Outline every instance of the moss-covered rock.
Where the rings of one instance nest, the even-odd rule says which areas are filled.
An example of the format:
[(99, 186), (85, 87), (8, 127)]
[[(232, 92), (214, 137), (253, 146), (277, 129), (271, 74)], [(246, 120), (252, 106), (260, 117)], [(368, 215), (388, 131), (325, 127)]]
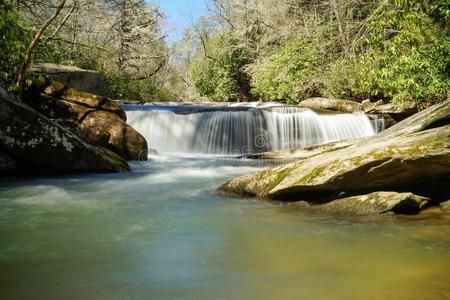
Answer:
[(448, 124), (450, 112), (450, 101), (446, 101), (419, 113), (399, 123), (387, 130), (375, 136), (355, 143), (347, 147), (333, 151), (328, 151), (284, 165), (234, 179), (222, 186), (220, 190), (224, 193), (251, 195), (291, 201), (303, 200), (324, 202), (333, 199), (340, 193), (357, 194), (363, 191), (391, 190), (396, 191), (404, 191), (411, 187), (415, 189), (428, 189), (433, 184), (440, 184), (444, 187), (448, 184), (450, 176), (450, 128)]
[(409, 193), (385, 192), (375, 192), (369, 194), (350, 197), (335, 200), (323, 205), (317, 206), (316, 207), (324, 211), (342, 215), (358, 215), (362, 216), (394, 213), (397, 214), (416, 214), (428, 203), (429, 199), (425, 197), (420, 196)]
[(115, 172), (128, 171), (130, 166), (118, 155), (108, 150), (87, 144), (72, 132), (42, 115), (24, 103), (8, 94), (5, 90), (0, 88), (0, 150), (13, 158), (17, 165), (17, 170), (32, 172), (55, 173), (92, 172)]

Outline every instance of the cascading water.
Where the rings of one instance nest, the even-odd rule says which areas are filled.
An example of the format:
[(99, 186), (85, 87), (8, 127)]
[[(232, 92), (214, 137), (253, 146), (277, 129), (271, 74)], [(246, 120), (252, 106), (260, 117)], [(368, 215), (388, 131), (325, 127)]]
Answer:
[(204, 111), (178, 112), (174, 109), (166, 110), (159, 108), (148, 110), (127, 110), (128, 122), (146, 137), (150, 148), (157, 150), (160, 154), (220, 154), (235, 155), (282, 149), (287, 149), (331, 142), (340, 140), (370, 136), (383, 129), (384, 125), (383, 119), (363, 114), (320, 114), (308, 109), (292, 107), (274, 107), (269, 109), (249, 108), (238, 110), (217, 109)]

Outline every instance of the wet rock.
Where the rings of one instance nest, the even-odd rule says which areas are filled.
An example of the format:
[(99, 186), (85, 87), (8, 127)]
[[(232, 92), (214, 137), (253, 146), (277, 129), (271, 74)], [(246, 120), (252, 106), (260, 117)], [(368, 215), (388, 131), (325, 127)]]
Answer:
[(126, 114), (118, 104), (110, 99), (72, 89), (65, 86), (57, 82), (52, 82), (50, 85), (39, 88), (32, 88), (25, 94), (24, 98), (26, 102), (41, 113), (50, 118), (59, 120), (85, 141), (92, 145), (104, 147), (109, 149), (120, 155), (127, 160), (139, 160), (146, 159), (147, 145), (145, 138), (133, 128), (126, 123)]
[(40, 114), (24, 103), (8, 94), (5, 90), (0, 88), (0, 150), (15, 160), (18, 170), (31, 172), (54, 173), (95, 172), (120, 172), (129, 170), (127, 163), (119, 156), (108, 150), (98, 147), (91, 146), (67, 129)]
[(0, 174), (12, 171), (16, 169), (16, 164), (14, 160), (12, 158), (5, 154), (0, 152)]
[(291, 163), (233, 179), (220, 188), (222, 192), (233, 195), (252, 195), (290, 201), (295, 201), (299, 199), (313, 201), (317, 199), (321, 201), (334, 199), (340, 192), (348, 192), (352, 195), (359, 191), (375, 191), (379, 190), (406, 191), (410, 188), (419, 189), (428, 189), (432, 192), (449, 193), (445, 190), (435, 191), (428, 187), (435, 184), (442, 186), (448, 185), (450, 174), (450, 125), (447, 125), (450, 113), (450, 101), (446, 101), (421, 112), (370, 138), (362, 140), (342, 149), (332, 149), (305, 159), (300, 159)]
[(397, 214), (415, 214), (420, 212), (423, 207), (428, 203), (429, 199), (421, 196), (415, 195), (411, 193), (383, 192), (376, 192), (368, 194), (349, 197), (335, 200), (323, 205), (317, 206), (315, 207), (321, 210), (336, 214), (345, 215), (358, 215), (362, 216), (394, 213)]

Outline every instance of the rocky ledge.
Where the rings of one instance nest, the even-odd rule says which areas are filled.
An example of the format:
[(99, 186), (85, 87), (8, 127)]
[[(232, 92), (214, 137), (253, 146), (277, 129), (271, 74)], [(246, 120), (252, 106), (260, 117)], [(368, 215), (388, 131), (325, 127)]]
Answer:
[[(370, 199), (384, 199), (393, 203), (395, 193), (411, 192), (424, 198), (429, 198), (428, 204), (437, 204), (450, 198), (450, 192), (448, 188), (450, 181), (450, 101), (446, 101), (414, 115), (375, 136), (339, 147), (330, 147), (325, 151), (316, 151), (317, 154), (307, 155), (290, 163), (233, 179), (219, 189), (221, 193), (236, 196), (254, 196), (284, 201), (306, 201), (313, 204), (324, 204), (337, 199), (346, 198), (346, 207), (350, 201), (356, 204), (362, 195), (383, 191), (396, 192), (392, 194), (380, 194), (384, 197), (370, 197)], [(368, 203), (380, 204), (380, 200), (364, 201), (364, 206)], [(374, 213), (386, 211), (386, 206), (381, 210), (374, 209)], [(423, 208), (423, 200), (418, 208)], [(329, 204), (328, 208), (337, 207)], [(394, 209), (393, 212), (403, 212)]]

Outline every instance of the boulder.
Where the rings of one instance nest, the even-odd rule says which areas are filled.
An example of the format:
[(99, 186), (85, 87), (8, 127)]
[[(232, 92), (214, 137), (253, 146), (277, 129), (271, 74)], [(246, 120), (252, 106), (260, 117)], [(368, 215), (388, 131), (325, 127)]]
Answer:
[(315, 110), (325, 109), (335, 111), (347, 113), (359, 112), (363, 110), (360, 103), (354, 101), (346, 100), (331, 99), (327, 98), (315, 97), (317, 98), (311, 98), (301, 101), (298, 106)]
[(80, 137), (88, 143), (92, 145), (104, 147), (109, 149), (120, 155), (127, 160), (146, 160), (147, 156), (147, 143), (144, 137), (134, 129), (126, 123), (126, 114), (120, 106), (110, 99), (72, 89), (65, 86), (57, 82), (52, 82), (50, 85), (38, 88), (33, 87), (25, 93), (24, 98), (28, 104), (47, 117), (60, 120), (61, 124), (69, 128)]
[(402, 193), (392, 192), (374, 192), (369, 194), (350, 197), (334, 200), (326, 204), (314, 207), (327, 212), (343, 215), (356, 215), (363, 216), (395, 213), (396, 214), (415, 214), (420, 212), (423, 207), (427, 204), (429, 200), (428, 198), (416, 195), (406, 192)]
[(386, 104), (381, 101), (375, 102), (371, 102), (370, 100), (366, 100), (361, 103), (355, 101), (347, 100), (334, 99), (315, 97), (317, 98), (311, 98), (301, 101), (298, 105), (301, 107), (317, 110), (323, 109), (346, 113), (363, 112), (369, 114), (382, 115), (386, 121), (386, 127), (389, 127), (402, 120), (418, 112), (418, 108), (415, 102), (411, 101), (404, 101), (403, 103), (396, 105), (390, 103)]
[(446, 101), (421, 112), (399, 123), (379, 134), (355, 143), (347, 147), (334, 149), (287, 164), (233, 179), (220, 188), (220, 192), (235, 195), (250, 195), (292, 201), (306, 200), (310, 201), (325, 202), (335, 198), (340, 194), (350, 195), (365, 194), (369, 191), (385, 190), (398, 191), (427, 190), (427, 193), (444, 194), (449, 193), (447, 186), (450, 181), (450, 127), (449, 123), (450, 107), (450, 101)]
[(104, 111), (96, 111), (87, 115), (81, 124), (93, 130), (99, 130), (102, 128), (106, 131), (109, 137), (107, 148), (122, 156), (128, 160), (147, 160), (148, 149), (147, 148), (147, 143), (144, 137), (129, 125), (121, 120), (117, 115), (114, 115)]
[(0, 88), (0, 151), (13, 158), (16, 162), (18, 170), (31, 172), (52, 173), (97, 172), (120, 172), (129, 170), (129, 166), (121, 157), (106, 149), (89, 145), (72, 132), (42, 115), (24, 103), (8, 94), (5, 90)]
[(77, 68), (77, 67), (61, 65), (49, 63), (34, 64), (30, 69), (30, 73), (36, 75), (42, 75), (62, 83), (66, 86), (79, 90), (102, 96), (107, 96), (107, 91), (104, 78), (102, 74), (96, 71)]
[(361, 109), (366, 113), (375, 114), (388, 115), (396, 121), (400, 121), (418, 112), (418, 108), (415, 102), (411, 101), (404, 101), (403, 103), (396, 105), (390, 103), (386, 104), (382, 103), (375, 103), (368, 101), (362, 103)]
[(12, 158), (5, 154), (0, 152), (0, 174), (8, 172), (13, 171), (16, 169), (16, 164), (14, 160)]

